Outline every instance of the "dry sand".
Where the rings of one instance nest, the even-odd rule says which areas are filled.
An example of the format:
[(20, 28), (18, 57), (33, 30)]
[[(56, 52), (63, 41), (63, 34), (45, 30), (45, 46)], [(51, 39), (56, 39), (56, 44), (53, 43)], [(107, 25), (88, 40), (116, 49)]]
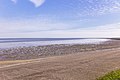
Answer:
[(0, 80), (94, 80), (98, 77), (103, 75), (108, 72), (113, 70), (120, 69), (120, 48), (113, 48), (115, 49), (97, 50), (98, 51), (83, 52), (75, 54), (72, 54), (60, 56), (55, 56), (51, 57), (43, 58), (27, 61), (18, 61), (18, 63), (16, 63), (17, 61), (0, 62)]

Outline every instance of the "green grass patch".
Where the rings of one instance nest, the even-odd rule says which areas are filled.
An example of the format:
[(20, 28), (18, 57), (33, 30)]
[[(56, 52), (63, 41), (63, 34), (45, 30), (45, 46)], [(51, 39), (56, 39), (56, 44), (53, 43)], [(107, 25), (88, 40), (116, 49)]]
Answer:
[(102, 77), (101, 77), (96, 80), (120, 80), (120, 70), (115, 70), (117, 71), (113, 71), (107, 74)]

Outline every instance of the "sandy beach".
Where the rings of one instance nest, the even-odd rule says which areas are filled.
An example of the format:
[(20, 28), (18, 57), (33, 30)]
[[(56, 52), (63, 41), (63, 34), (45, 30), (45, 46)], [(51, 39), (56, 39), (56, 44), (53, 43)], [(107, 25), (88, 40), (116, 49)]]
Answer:
[[(105, 74), (110, 71), (118, 69), (120, 69), (120, 49), (119, 42), (116, 42), (115, 40), (114, 44), (112, 43), (106, 43), (110, 45), (105, 46), (106, 44), (104, 43), (104, 47), (103, 49), (103, 45), (96, 49), (94, 49), (93, 50), (94, 46), (91, 51), (91, 49), (91, 47), (86, 49), (90, 49), (90, 50), (84, 51), (76, 51), (76, 52), (65, 55), (57, 55), (38, 58), (32, 59), (27, 59), (17, 60), (18, 58), (13, 59), (13, 60), (10, 58), (4, 58), (7, 60), (1, 61), (0, 62), (0, 80), (97, 80), (95, 79)], [(74, 51), (73, 45), (72, 48)], [(68, 49), (67, 47), (66, 49)], [(78, 49), (78, 46), (77, 47)], [(70, 48), (71, 50), (71, 47)]]

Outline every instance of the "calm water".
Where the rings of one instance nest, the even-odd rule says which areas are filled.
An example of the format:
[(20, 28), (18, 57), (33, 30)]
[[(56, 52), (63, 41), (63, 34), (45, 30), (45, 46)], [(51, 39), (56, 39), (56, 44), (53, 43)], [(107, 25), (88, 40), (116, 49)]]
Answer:
[(108, 41), (110, 39), (90, 39), (76, 38), (0, 38), (0, 48), (7, 48), (18, 47), (22, 46), (20, 47), (25, 46), (36, 46), (45, 45), (60, 44), (98, 44), (105, 41)]

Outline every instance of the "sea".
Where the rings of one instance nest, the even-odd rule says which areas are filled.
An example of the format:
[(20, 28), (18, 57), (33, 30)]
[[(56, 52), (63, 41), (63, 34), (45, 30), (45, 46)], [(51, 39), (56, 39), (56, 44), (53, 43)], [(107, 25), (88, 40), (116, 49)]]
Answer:
[(0, 38), (0, 49), (9, 48), (22, 47), (26, 46), (24, 47), (35, 46), (41, 46), (46, 45), (61, 44), (99, 44), (106, 41), (111, 40), (109, 39), (101, 39), (95, 38), (97, 39), (93, 38), (92, 39), (88, 38)]

